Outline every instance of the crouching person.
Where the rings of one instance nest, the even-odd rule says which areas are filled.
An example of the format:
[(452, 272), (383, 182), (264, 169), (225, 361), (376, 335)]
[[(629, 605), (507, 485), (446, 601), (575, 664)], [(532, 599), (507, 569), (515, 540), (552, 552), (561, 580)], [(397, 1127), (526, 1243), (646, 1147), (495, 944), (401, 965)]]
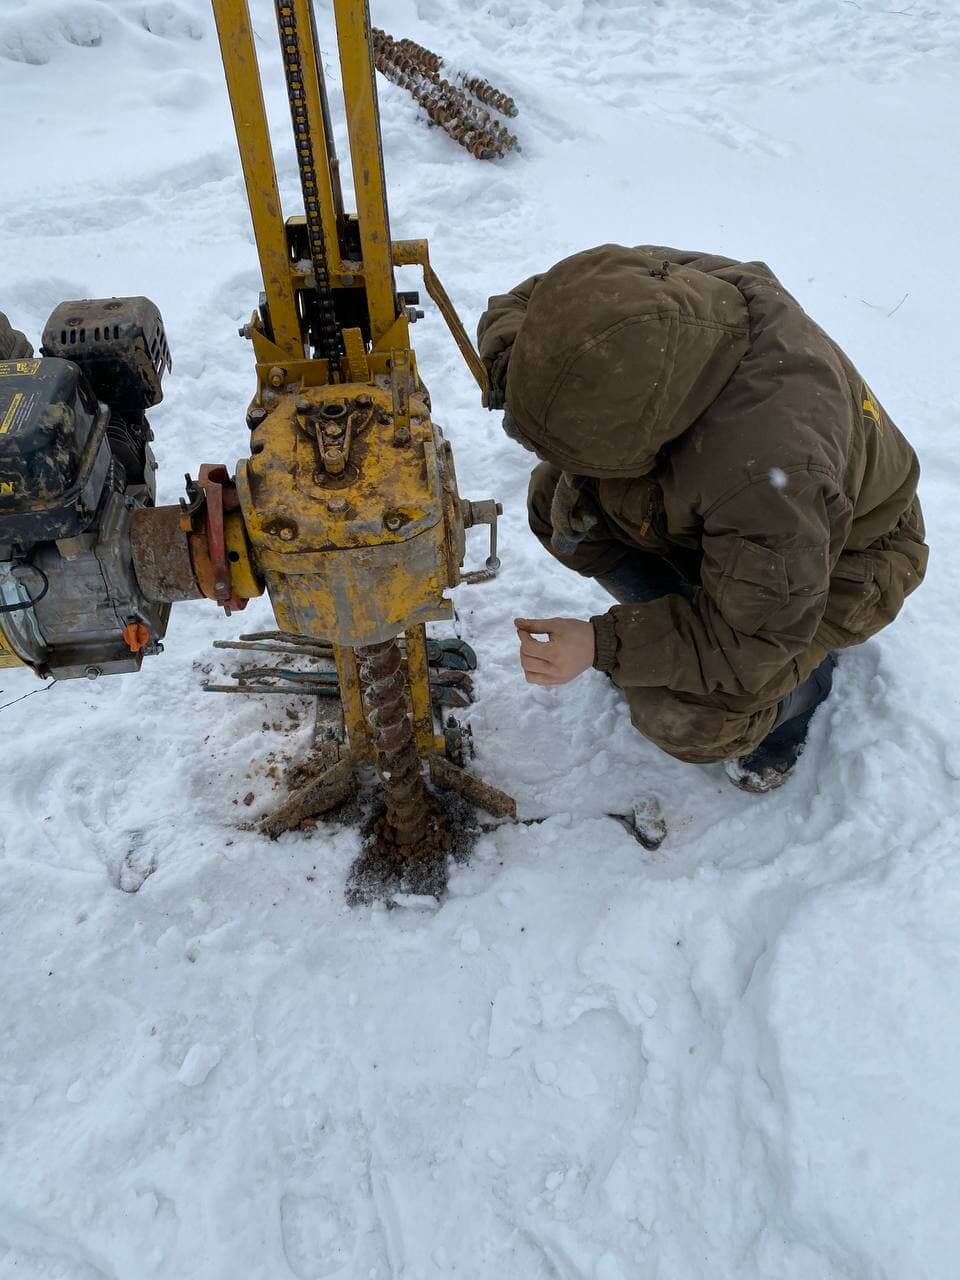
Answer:
[(830, 692), (836, 651), (861, 643), (890, 623), (924, 576), (928, 552), (917, 492), (919, 465), (912, 449), (844, 353), (808, 316), (765, 265), (670, 249), (605, 246), (575, 255), (490, 302), (479, 327), (480, 351), (490, 376), (490, 407), (503, 407), (506, 433), (538, 456), (529, 489), (529, 523), (546, 550), (571, 569), (600, 583), (618, 603), (594, 618), (518, 619), (521, 664), (530, 683), (562, 686), (592, 666), (607, 673), (628, 699), (634, 727), (671, 756), (693, 763), (725, 762), (730, 779), (748, 791), (766, 791), (783, 783), (802, 751), (811, 716)]

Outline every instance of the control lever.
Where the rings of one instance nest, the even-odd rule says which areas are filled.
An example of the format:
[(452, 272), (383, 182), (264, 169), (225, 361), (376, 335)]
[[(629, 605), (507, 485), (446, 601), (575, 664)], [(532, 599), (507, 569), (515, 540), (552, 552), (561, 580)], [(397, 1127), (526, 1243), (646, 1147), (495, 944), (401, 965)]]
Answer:
[(461, 574), (461, 582), (473, 584), (488, 581), (495, 578), (501, 566), (501, 562), (497, 554), (498, 518), (502, 513), (502, 504), (492, 499), (477, 501), (461, 500), (460, 504), (462, 520), (465, 529), (484, 524), (489, 525), (490, 533), (489, 552), (483, 569), (467, 571)]

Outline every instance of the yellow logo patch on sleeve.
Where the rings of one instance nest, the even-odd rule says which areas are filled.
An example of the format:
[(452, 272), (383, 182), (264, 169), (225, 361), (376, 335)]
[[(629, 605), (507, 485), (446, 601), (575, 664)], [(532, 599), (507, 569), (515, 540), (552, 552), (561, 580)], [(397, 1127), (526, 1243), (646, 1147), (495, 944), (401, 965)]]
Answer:
[(876, 426), (881, 425), (881, 410), (878, 404), (868, 386), (864, 382), (861, 392), (861, 401), (862, 411), (865, 419), (869, 419)]

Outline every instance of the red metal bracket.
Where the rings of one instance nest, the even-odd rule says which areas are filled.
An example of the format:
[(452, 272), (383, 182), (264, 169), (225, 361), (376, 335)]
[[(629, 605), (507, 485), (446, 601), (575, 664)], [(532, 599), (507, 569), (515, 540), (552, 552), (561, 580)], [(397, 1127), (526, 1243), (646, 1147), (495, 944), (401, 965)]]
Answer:
[(233, 594), (225, 531), (225, 516), (240, 506), (235, 484), (224, 464), (202, 464), (195, 482), (188, 480), (188, 503), (183, 504), (185, 518), (199, 517), (206, 539), (207, 549), (213, 572), (213, 586), (214, 598), (224, 609), (227, 614), (244, 609), (248, 601)]

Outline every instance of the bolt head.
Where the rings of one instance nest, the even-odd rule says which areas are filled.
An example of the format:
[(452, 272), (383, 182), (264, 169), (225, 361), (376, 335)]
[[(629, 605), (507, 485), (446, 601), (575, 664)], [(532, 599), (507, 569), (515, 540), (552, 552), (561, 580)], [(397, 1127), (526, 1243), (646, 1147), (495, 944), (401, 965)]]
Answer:
[(384, 522), (387, 529), (391, 531), (395, 531), (399, 529), (402, 522), (400, 517), (396, 515), (392, 515), (385, 518)]
[(278, 366), (274, 366), (269, 370), (268, 378), (269, 384), (275, 388), (283, 386), (286, 375), (286, 370)]
[(336, 497), (328, 500), (327, 505), (328, 511), (333, 514), (340, 514), (345, 512), (347, 505), (346, 500), (341, 497)]
[(98, 679), (102, 674), (101, 668), (92, 665), (85, 668), (84, 674), (87, 679), (92, 680)]
[(279, 534), (280, 538), (285, 541), (292, 541), (296, 535), (296, 530), (287, 524), (280, 529)]

